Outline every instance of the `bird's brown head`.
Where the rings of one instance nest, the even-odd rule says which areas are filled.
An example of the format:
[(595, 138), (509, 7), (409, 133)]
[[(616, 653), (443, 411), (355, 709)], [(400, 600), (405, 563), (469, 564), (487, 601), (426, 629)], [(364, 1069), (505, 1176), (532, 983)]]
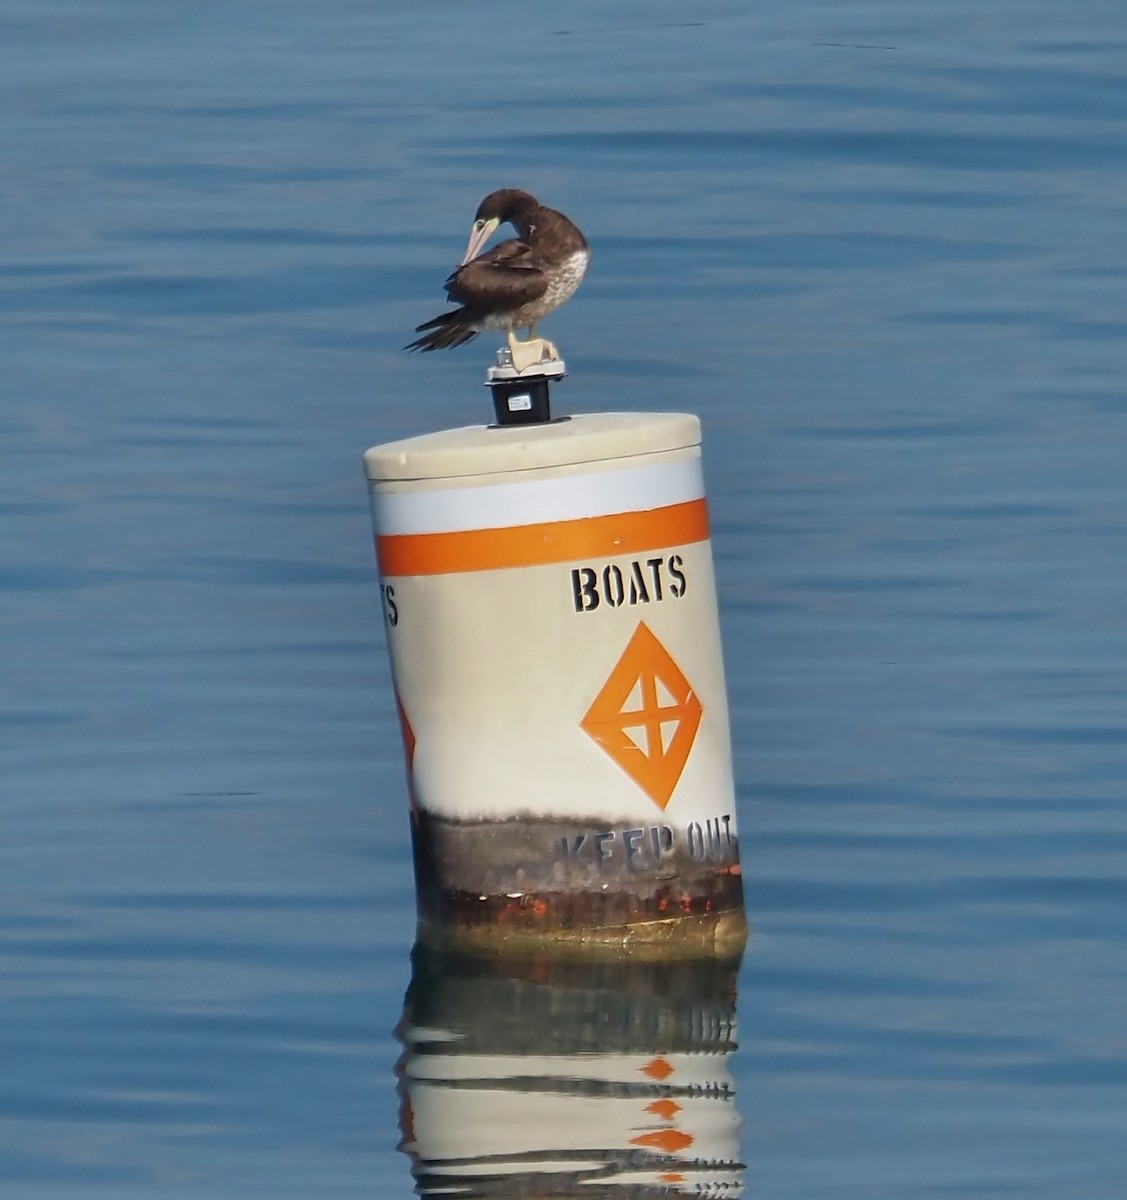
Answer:
[(478, 255), (493, 233), (503, 224), (511, 223), (522, 236), (527, 236), (531, 217), (541, 207), (536, 198), (522, 189), (506, 188), (492, 192), (481, 201), (476, 212), (466, 253), (463, 259), (463, 265)]
[(475, 214), (475, 221), (497, 219), (499, 223), (514, 223), (514, 219), (530, 213), (540, 206), (538, 200), (529, 193), (520, 189), (504, 188), (491, 193), (482, 200)]

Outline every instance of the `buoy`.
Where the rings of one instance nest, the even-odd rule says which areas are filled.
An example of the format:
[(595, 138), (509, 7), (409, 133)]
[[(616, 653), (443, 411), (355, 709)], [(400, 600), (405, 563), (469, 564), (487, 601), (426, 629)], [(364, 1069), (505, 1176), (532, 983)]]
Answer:
[(421, 938), (437, 943), (484, 947), (542, 945), (586, 951), (630, 949), (653, 956), (740, 950), (746, 938), (727, 707), (698, 419), (689, 413), (604, 413), (557, 420), (452, 429), (373, 447), (365, 454), (389, 653), (407, 765)]
[(398, 1148), (410, 1158), (419, 1194), (538, 1196), (619, 1195), (634, 1197), (737, 1197), (743, 1194), (745, 1172), (740, 1156), (740, 1116), (729, 1062), (737, 1046), (736, 993), (739, 959), (709, 958), (684, 964), (611, 961), (576, 963), (545, 957), (494, 959), (433, 951), (420, 944), (413, 955), (413, 973), (397, 1034), (405, 1050), (396, 1065), (402, 1138)]

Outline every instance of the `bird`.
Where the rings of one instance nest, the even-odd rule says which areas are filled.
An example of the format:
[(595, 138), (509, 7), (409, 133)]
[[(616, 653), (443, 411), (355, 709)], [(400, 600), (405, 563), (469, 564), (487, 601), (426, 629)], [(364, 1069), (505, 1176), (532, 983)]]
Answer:
[[(448, 298), (460, 307), (437, 316), (415, 328), (422, 336), (405, 346), (406, 350), (434, 351), (463, 345), (484, 331), (506, 331), (513, 364), (519, 371), (545, 360), (560, 360), (554, 344), (536, 337), (537, 322), (569, 299), (581, 284), (591, 259), (587, 239), (566, 215), (542, 204), (531, 194), (518, 188), (503, 188), (486, 195), (477, 208), (463, 261), (444, 282)], [(500, 225), (511, 224), (519, 235), (483, 253), (483, 248)], [(517, 329), (529, 329), (526, 341), (516, 339)]]

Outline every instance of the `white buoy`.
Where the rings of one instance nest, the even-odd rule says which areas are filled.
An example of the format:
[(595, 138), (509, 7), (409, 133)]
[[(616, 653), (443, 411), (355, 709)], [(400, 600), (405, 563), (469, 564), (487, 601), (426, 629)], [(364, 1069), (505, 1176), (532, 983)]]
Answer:
[(542, 424), (459, 428), (374, 447), (365, 454), (391, 665), (407, 755), (422, 936), (474, 944), (644, 945), (664, 954), (741, 946), (746, 939), (726, 698), (698, 420), (688, 414), (595, 414)]

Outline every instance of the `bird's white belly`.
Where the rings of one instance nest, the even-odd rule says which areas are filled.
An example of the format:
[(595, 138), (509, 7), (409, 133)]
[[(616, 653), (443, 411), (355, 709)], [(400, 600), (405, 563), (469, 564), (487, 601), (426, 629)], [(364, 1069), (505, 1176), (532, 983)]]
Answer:
[(543, 295), (513, 311), (506, 313), (491, 314), (482, 321), (480, 329), (504, 331), (531, 326), (572, 297), (579, 287), (588, 268), (590, 255), (588, 251), (577, 251), (568, 258), (557, 271), (552, 272), (548, 286)]
[(588, 251), (577, 251), (566, 260), (558, 273), (554, 273), (548, 288), (538, 303), (543, 306), (544, 314), (561, 305), (575, 293), (583, 279), (587, 270), (590, 256)]

